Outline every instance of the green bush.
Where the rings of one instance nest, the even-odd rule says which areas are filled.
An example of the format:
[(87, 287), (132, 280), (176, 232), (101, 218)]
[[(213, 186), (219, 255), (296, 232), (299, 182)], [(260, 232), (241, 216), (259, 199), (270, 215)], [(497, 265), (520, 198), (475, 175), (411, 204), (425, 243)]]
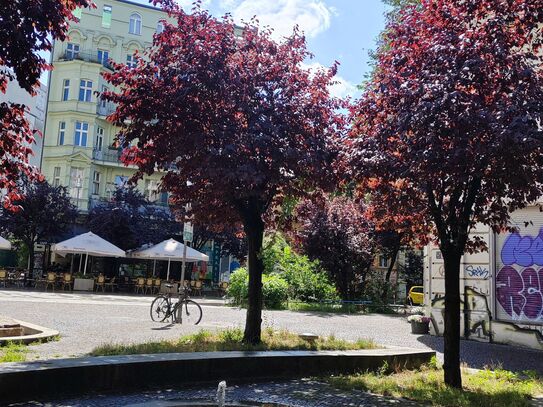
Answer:
[[(263, 293), (263, 299), (264, 307), (272, 309), (279, 309), (284, 307), (285, 303), (288, 299), (288, 291), (289, 287), (287, 281), (276, 275), (263, 275), (263, 285), (262, 289)], [(235, 305), (246, 305), (248, 298), (248, 284), (249, 280), (247, 268), (240, 268), (233, 272), (230, 278), (230, 284), (228, 288), (227, 295)]]
[(284, 238), (277, 234), (272, 237), (267, 239), (265, 243), (262, 256), (264, 265), (265, 273), (278, 275), (288, 282), (289, 288), (289, 299), (306, 302), (311, 301), (336, 300), (339, 298), (335, 287), (331, 282), (327, 275), (321, 268), (318, 261), (311, 261), (305, 256), (297, 254), (287, 243)]

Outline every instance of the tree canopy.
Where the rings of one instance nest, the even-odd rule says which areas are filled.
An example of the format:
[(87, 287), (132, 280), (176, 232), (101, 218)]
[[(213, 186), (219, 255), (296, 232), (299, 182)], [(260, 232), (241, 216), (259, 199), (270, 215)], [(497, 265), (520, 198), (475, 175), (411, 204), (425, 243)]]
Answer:
[(459, 274), (460, 258), (465, 251), (485, 247), (481, 239), (469, 239), (469, 232), (479, 221), (497, 231), (510, 228), (509, 213), (536, 200), (543, 193), (543, 143), (541, 123), (543, 108), (543, 80), (541, 68), (541, 44), (543, 40), (538, 28), (543, 21), (543, 1), (480, 0), (476, 2), (457, 0), (423, 0), (420, 5), (407, 5), (401, 8), (398, 17), (390, 20), (381, 49), (377, 53), (377, 65), (372, 79), (352, 112), (354, 122), (351, 139), (346, 145), (347, 156), (352, 165), (354, 178), (370, 180), (384, 206), (396, 212), (398, 207), (398, 192), (407, 211), (421, 213), (435, 232), (445, 263), (445, 380), (447, 384), (461, 387), (459, 363), (459, 325), (460, 311)]
[(229, 16), (219, 20), (197, 7), (189, 15), (178, 9), (170, 10), (175, 24), (166, 23), (164, 31), (155, 36), (153, 47), (141, 58), (134, 70), (122, 65), (116, 65), (113, 73), (105, 74), (106, 79), (122, 91), (105, 93), (105, 97), (119, 106), (109, 119), (121, 129), (118, 135), (125, 163), (137, 164), (139, 171), (136, 177), (161, 169), (166, 172), (161, 186), (170, 192), (172, 202), (179, 207), (191, 204), (191, 215), (195, 223), (226, 226), (241, 222), (248, 240), (249, 294), (245, 341), (260, 342), (262, 262), (258, 255), (261, 248), (266, 215), (287, 196), (304, 195), (308, 189), (332, 181), (327, 170), (334, 158), (333, 139), (343, 128), (346, 120), (335, 110), (344, 104), (329, 95), (328, 86), (332, 84), (336, 68), (311, 72), (301, 65), (310, 56), (303, 36), (296, 29), (292, 36), (279, 43), (271, 39), (269, 30), (257, 27), (254, 21), (242, 30), (237, 29)]

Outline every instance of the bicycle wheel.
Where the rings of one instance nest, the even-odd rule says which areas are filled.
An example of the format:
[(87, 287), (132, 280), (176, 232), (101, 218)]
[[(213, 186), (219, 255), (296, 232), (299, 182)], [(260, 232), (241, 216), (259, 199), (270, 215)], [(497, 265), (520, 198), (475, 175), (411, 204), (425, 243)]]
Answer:
[(170, 312), (170, 303), (168, 298), (164, 296), (158, 296), (152, 302), (150, 311), (151, 319), (155, 322), (162, 322), (169, 316)]
[[(193, 300), (181, 300), (177, 305), (175, 311), (175, 315), (179, 322), (191, 325), (198, 325), (202, 318), (203, 314), (201, 306)], [(179, 306), (181, 311), (179, 314)]]

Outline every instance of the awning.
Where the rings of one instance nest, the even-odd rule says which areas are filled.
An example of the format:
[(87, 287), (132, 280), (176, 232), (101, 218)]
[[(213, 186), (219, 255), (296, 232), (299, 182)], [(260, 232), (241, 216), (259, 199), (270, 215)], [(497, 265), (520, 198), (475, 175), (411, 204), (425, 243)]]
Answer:
[[(148, 248), (134, 251), (127, 256), (142, 259), (166, 260), (181, 261), (183, 258), (184, 244), (173, 239), (169, 239)], [(186, 262), (203, 261), (209, 261), (209, 257), (206, 255), (188, 246), (186, 247)]]
[(0, 237), (0, 249), (6, 250), (10, 250), (11, 248), (11, 243), (6, 239), (2, 237)]
[(97, 257), (125, 257), (125, 252), (121, 249), (97, 235), (93, 234), (91, 231), (74, 237), (56, 244), (53, 246), (52, 251), (61, 255), (72, 254), (85, 254)]

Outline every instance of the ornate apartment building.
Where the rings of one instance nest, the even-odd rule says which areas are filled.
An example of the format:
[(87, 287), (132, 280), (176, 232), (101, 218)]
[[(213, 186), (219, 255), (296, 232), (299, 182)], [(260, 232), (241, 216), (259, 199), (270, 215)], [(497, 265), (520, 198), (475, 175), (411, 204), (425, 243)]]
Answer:
[[(135, 168), (127, 167), (120, 162), (120, 151), (112, 146), (117, 129), (106, 120), (107, 115), (114, 111), (114, 106), (100, 99), (94, 92), (106, 90), (110, 85), (102, 78), (102, 73), (110, 70), (109, 60), (134, 66), (136, 62), (135, 51), (142, 51), (152, 44), (153, 35), (163, 27), (161, 21), (168, 17), (161, 9), (124, 0), (94, 0), (96, 9), (76, 9), (77, 22), (72, 22), (66, 42), (56, 42), (53, 51), (53, 61), (54, 69), (51, 74), (42, 166), (42, 171), (51, 184), (67, 186), (73, 200), (82, 211), (86, 211), (99, 201), (108, 199), (117, 186), (121, 186), (134, 173)], [(157, 189), (161, 174), (154, 174), (138, 182), (138, 187), (150, 200), (162, 205), (166, 204), (168, 195), (159, 193)]]

